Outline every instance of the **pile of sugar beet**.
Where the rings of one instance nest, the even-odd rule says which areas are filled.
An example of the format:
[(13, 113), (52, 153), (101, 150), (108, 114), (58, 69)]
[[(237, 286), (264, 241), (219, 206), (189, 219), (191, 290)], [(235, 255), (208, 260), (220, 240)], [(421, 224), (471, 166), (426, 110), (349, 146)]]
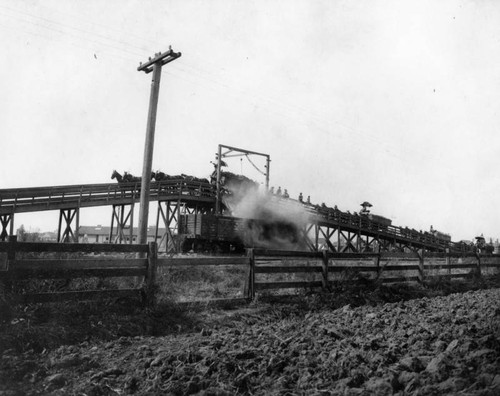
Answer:
[[(500, 287), (465, 291), (442, 296), (423, 297), (392, 302), (371, 301), (357, 292), (349, 299), (342, 300), (316, 295), (301, 297), (300, 302), (288, 303), (257, 302), (247, 307), (227, 311), (209, 310), (193, 313), (202, 319), (184, 326), (180, 323), (163, 334), (157, 327), (155, 335), (131, 333), (127, 336), (93, 337), (86, 340), (39, 350), (19, 350), (15, 348), (4, 348), (0, 360), (0, 396), (29, 395), (179, 395), (188, 394), (211, 395), (459, 395), (500, 395)], [(15, 326), (15, 318), (3, 326)], [(169, 318), (162, 317), (162, 323), (169, 323)]]

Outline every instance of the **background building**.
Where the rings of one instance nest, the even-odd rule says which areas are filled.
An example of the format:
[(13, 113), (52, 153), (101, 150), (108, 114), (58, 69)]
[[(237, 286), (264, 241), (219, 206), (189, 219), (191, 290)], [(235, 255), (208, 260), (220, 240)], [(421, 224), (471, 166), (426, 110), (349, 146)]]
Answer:
[[(78, 236), (79, 234), (78, 242), (83, 243), (110, 243), (110, 237), (111, 227), (107, 226), (98, 225), (96, 226), (80, 226), (78, 230)], [(156, 230), (156, 226), (148, 226), (147, 233), (147, 241), (151, 242), (155, 241)], [(123, 231), (125, 240), (125, 243), (130, 243), (130, 227), (125, 227)], [(132, 234), (132, 243), (136, 243), (138, 236), (138, 228), (134, 226)], [(165, 232), (165, 228), (159, 228), (157, 235), (158, 235), (157, 242), (161, 242), (160, 241)], [(116, 229), (114, 229), (112, 237), (114, 243), (116, 236)]]

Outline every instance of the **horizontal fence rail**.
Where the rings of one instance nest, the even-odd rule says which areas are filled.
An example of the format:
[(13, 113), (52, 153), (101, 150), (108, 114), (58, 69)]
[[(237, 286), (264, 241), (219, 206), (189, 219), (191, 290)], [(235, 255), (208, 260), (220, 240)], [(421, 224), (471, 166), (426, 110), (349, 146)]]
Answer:
[(112, 277), (135, 276), (145, 276), (148, 264), (147, 259), (75, 259), (71, 260), (43, 259), (34, 259), (30, 260), (14, 260), (9, 263), (11, 269), (9, 278), (18, 280), (34, 278), (43, 279), (61, 279), (91, 277)]
[(249, 264), (249, 259), (245, 257), (200, 257), (194, 258), (188, 257), (190, 258), (159, 258), (157, 261), (159, 267), (175, 267), (198, 266), (221, 266), (228, 265), (232, 266), (236, 265), (239, 266), (243, 265), (245, 266)]
[(87, 253), (147, 253), (149, 248), (147, 244), (142, 245), (140, 244), (129, 245), (121, 244), (108, 244), (86, 243), (63, 243), (65, 244), (48, 242), (18, 242), (14, 240), (7, 242), (0, 242), (0, 252), (7, 252), (12, 250), (16, 252), (27, 252), (40, 253), (44, 252), (65, 253), (74, 253), (76, 252)]

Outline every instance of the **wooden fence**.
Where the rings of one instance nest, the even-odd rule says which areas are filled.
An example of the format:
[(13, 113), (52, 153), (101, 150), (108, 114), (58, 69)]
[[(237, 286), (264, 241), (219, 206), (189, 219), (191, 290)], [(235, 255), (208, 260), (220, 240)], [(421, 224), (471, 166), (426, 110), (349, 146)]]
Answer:
[[(141, 297), (146, 303), (154, 303), (154, 288), (157, 254), (156, 243), (139, 245), (60, 243), (41, 243), (17, 242), (16, 236), (10, 238), (9, 242), (0, 242), (0, 282), (3, 286), (5, 294), (9, 294), (9, 300), (19, 303), (40, 302), (51, 302), (69, 300), (87, 300), (108, 297)], [(139, 287), (122, 289), (102, 290), (67, 291), (49, 293), (17, 293), (12, 290), (12, 285), (17, 281), (33, 279), (64, 279), (87, 278), (92, 277), (140, 277), (143, 281)], [(90, 253), (117, 254), (129, 254), (136, 257), (108, 257), (104, 256), (94, 257), (81, 255)], [(29, 256), (33, 252), (38, 258), (25, 258), (21, 256)]]
[[(15, 235), (7, 242), (0, 242), (0, 294), (4, 290), (10, 303), (55, 302), (70, 300), (95, 300), (108, 297), (130, 297), (141, 298), (147, 305), (154, 305), (156, 300), (157, 272), (162, 268), (184, 268), (206, 266), (242, 266), (246, 268), (244, 297), (220, 300), (235, 302), (246, 301), (248, 287), (249, 259), (245, 257), (204, 257), (158, 258), (157, 243), (127, 245), (123, 244), (104, 244), (17, 242)], [(139, 278), (137, 287), (122, 289), (67, 291), (36, 293), (17, 293), (12, 287), (16, 282), (34, 279), (72, 279), (93, 278), (130, 277)], [(93, 257), (89, 254), (104, 254), (104, 256)], [(25, 258), (33, 253), (38, 258)], [(218, 303), (217, 299), (213, 299), (212, 303)], [(116, 257), (118, 253), (121, 257)]]
[[(59, 243), (40, 243), (18, 242), (14, 236), (7, 242), (0, 242), (0, 282), (8, 293), (15, 281), (34, 279), (67, 279), (97, 277), (140, 277), (140, 284), (132, 288), (107, 290), (64, 291), (51, 293), (35, 293), (11, 294), (11, 299), (18, 303), (97, 299), (105, 297), (141, 297), (146, 304), (156, 304), (157, 272), (162, 268), (213, 266), (237, 266), (245, 268), (243, 297), (229, 300), (249, 301), (255, 298), (257, 292), (269, 290), (321, 288), (328, 291), (333, 284), (357, 281), (359, 277), (388, 283), (416, 281), (424, 283), (438, 277), (452, 278), (476, 276), (500, 271), (500, 255), (485, 255), (449, 253), (390, 253), (348, 253), (281, 251), (257, 249), (247, 249), (247, 257), (208, 257), (158, 258), (156, 242), (142, 245)], [(25, 258), (31, 253), (35, 253), (37, 258)], [(105, 254), (93, 258), (90, 253)], [(124, 256), (115, 257), (118, 253)]]
[[(257, 291), (277, 289), (301, 289), (320, 288), (327, 290), (335, 283), (355, 282), (360, 278), (380, 281), (384, 283), (413, 282), (425, 283), (440, 278), (465, 278), (487, 274), (498, 273), (500, 269), (500, 255), (480, 255), (472, 253), (433, 253), (420, 251), (411, 253), (396, 253), (392, 252), (370, 253), (346, 253), (279, 251), (256, 249), (248, 249), (248, 255), (250, 262), (250, 273), (248, 299), (253, 299)], [(307, 275), (302, 279), (297, 274)], [(273, 276), (281, 279), (273, 280)]]

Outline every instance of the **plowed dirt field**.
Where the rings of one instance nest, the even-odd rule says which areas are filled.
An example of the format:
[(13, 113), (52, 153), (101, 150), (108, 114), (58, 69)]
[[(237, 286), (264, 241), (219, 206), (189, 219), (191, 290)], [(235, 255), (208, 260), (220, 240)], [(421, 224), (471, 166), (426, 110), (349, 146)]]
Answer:
[[(24, 316), (14, 315), (2, 325), (0, 369), (0, 395), (181, 395), (185, 394), (218, 395), (252, 394), (257, 395), (500, 395), (500, 287), (440, 295), (406, 299), (387, 289), (364, 294), (358, 290), (343, 296), (305, 296), (292, 303), (256, 303), (239, 309), (194, 311), (188, 314), (165, 310), (130, 313), (124, 308), (106, 307), (101, 314), (87, 312), (79, 305), (81, 313), (63, 308), (55, 313), (46, 307), (28, 307)], [(73, 315), (61, 319), (53, 315)]]

